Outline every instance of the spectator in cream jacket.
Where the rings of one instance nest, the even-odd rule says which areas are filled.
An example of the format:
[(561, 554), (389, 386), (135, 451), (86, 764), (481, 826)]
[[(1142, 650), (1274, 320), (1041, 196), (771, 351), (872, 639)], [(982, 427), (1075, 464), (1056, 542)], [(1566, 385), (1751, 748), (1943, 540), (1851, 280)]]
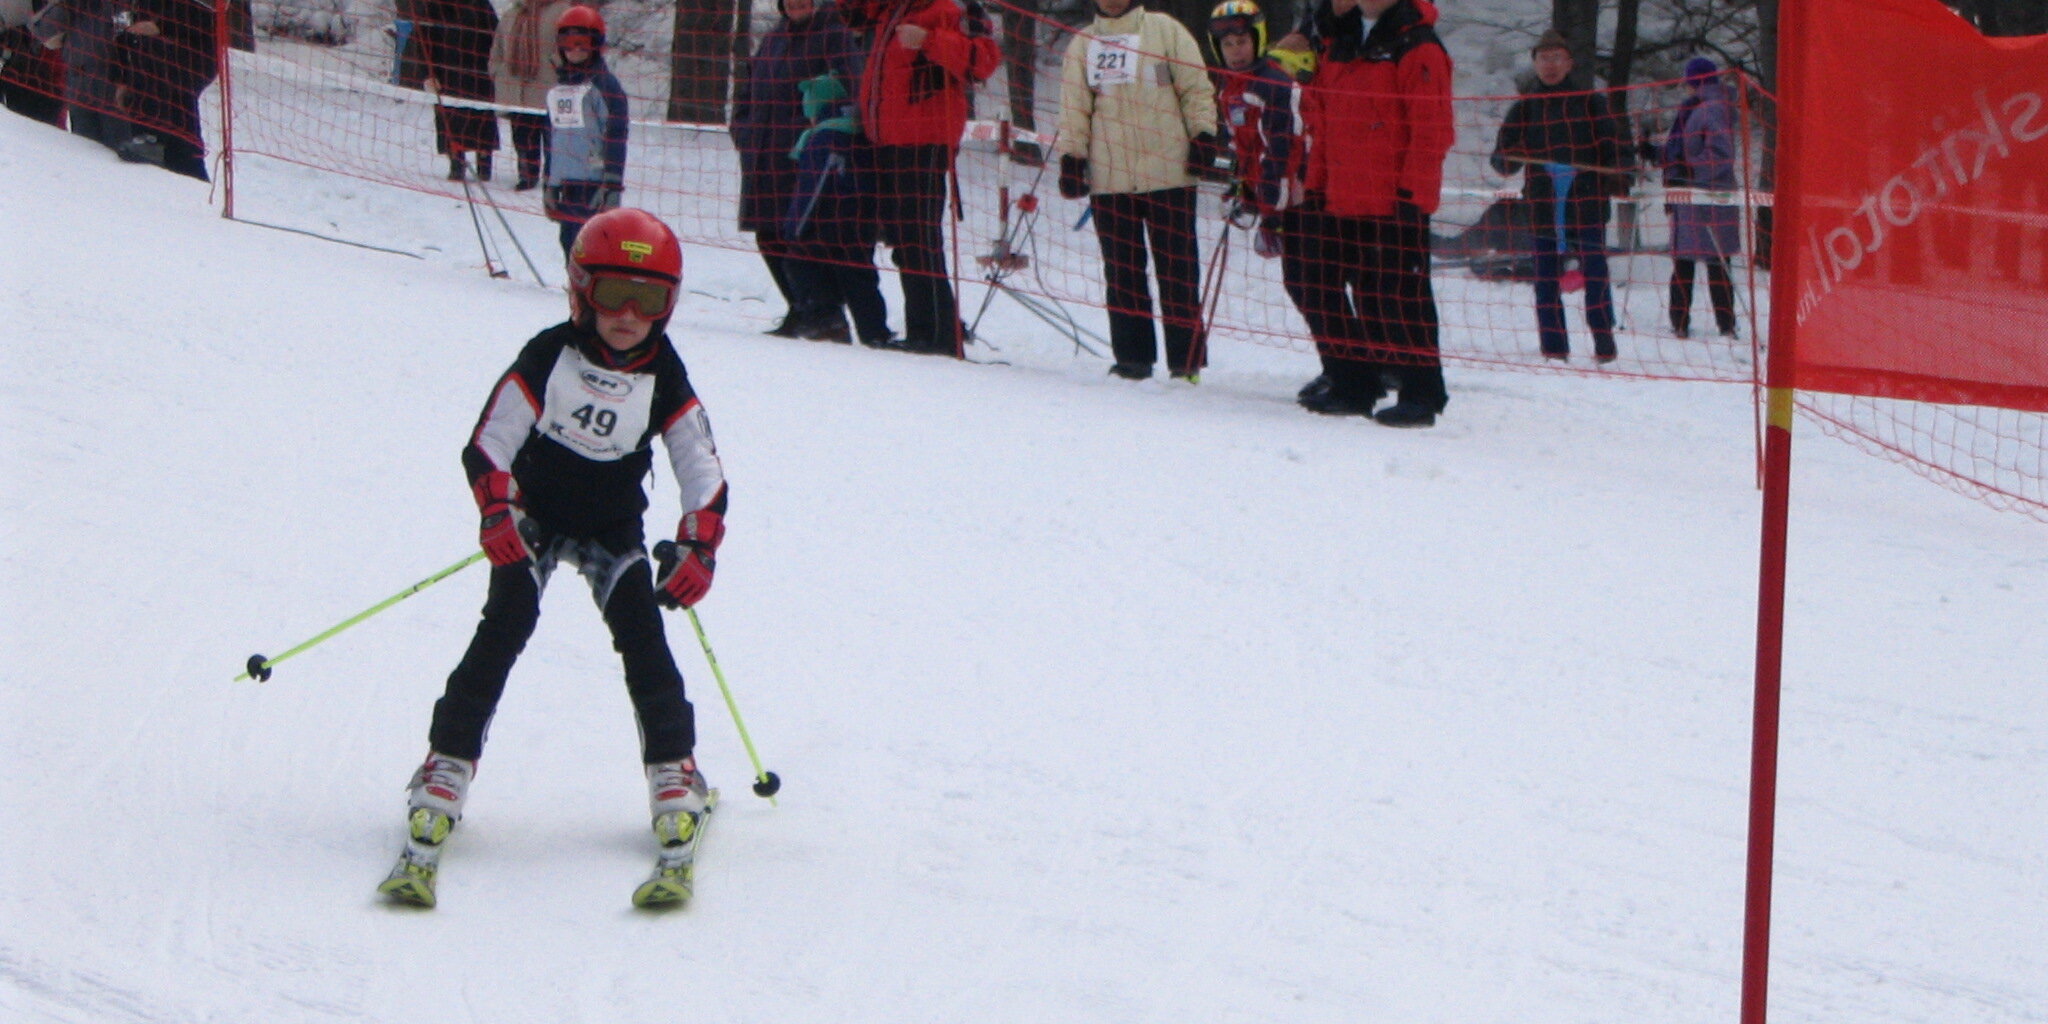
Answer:
[(1134, 6), (1133, 0), (1096, 0), (1096, 19), (1072, 40), (1065, 56), (1057, 149), (1061, 158), (1060, 190), (1069, 199), (1088, 197), (1102, 254), (1116, 375), (1132, 379), (1150, 378), (1156, 358), (1153, 305), (1147, 278), (1148, 250), (1156, 265), (1168, 368), (1173, 377), (1192, 380), (1205, 363), (1199, 289), (1199, 252), (1195, 234), (1195, 177), (1215, 173), (1217, 112), (1214, 89), (1195, 38), (1173, 17)]

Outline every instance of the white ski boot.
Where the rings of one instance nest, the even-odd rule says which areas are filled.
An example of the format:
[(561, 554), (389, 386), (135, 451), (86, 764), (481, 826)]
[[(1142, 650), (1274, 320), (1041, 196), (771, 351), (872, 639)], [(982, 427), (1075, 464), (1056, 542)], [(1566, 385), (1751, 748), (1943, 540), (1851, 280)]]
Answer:
[(661, 849), (652, 875), (634, 892), (633, 903), (640, 908), (674, 907), (688, 901), (692, 895), (694, 858), (702, 833), (717, 799), (717, 791), (708, 788), (692, 757), (677, 761), (646, 765), (653, 830)]
[(408, 836), (405, 849), (385, 881), (379, 885), (379, 891), (396, 901), (431, 909), (436, 903), (434, 887), (442, 845), (461, 816), (469, 782), (475, 775), (475, 761), (430, 752), (408, 785)]

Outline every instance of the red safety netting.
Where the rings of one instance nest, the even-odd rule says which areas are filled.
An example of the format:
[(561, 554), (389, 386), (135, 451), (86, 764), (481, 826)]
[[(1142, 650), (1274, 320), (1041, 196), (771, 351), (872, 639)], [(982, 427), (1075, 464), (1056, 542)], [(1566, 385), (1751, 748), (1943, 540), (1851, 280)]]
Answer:
[[(750, 19), (736, 37), (722, 24), (691, 46), (714, 81), (679, 76), (673, 11), (610, 4), (606, 58), (631, 107), (623, 201), (657, 211), (691, 242), (743, 249), (785, 247), (791, 196), (816, 190), (787, 152), (817, 121), (801, 116), (802, 83), (837, 68), (860, 146), (910, 112), (871, 98), (935, 86), (960, 92), (953, 177), (921, 209), (945, 203), (942, 271), (962, 284), (994, 282), (1106, 356), (1117, 328), (1105, 310), (1141, 313), (1164, 335), (1180, 322), (1207, 345), (1252, 344), (1315, 352), (1314, 334), (1285, 280), (1287, 259), (1258, 256), (1261, 213), (1277, 228), (1280, 211), (1226, 198), (1229, 159), (1188, 198), (1193, 208), (1153, 216), (1153, 245), (1129, 246), (1130, 211), (1110, 226), (1119, 254), (1105, 260), (1098, 210), (1126, 205), (1112, 198), (1189, 184), (1182, 166), (1194, 135), (1218, 130), (1217, 94), (1232, 92), (1233, 75), (1208, 73), (1211, 41), (1164, 30), (1093, 36), (1021, 11), (992, 4), (986, 50), (935, 66), (853, 80), (859, 64), (886, 64), (890, 47), (874, 39), (898, 14), (886, 6), (867, 15), (866, 36), (833, 45), (772, 19)], [(1706, 187), (1667, 187), (1667, 172), (1638, 149), (1659, 147), (1692, 89), (1672, 81), (1597, 97), (1614, 108), (1601, 125), (1527, 123), (1525, 152), (1495, 161), (1503, 121), (1519, 97), (1447, 97), (1451, 127), (1433, 214), (1434, 286), (1442, 354), (1450, 360), (1558, 371), (1726, 381), (1751, 381), (1761, 280), (1748, 256), (1761, 134), (1737, 80), (1720, 77), (1723, 161)], [(510, 211), (540, 214), (545, 187), (517, 194), (503, 184), (518, 175), (514, 117), (544, 94), (553, 76), (542, 66), (535, 85), (508, 83), (505, 36), (530, 27), (513, 8), (494, 23), (452, 0), (361, 15), (348, 42), (332, 46), (266, 37), (234, 70), (234, 149), (460, 199), (446, 156), (452, 124), (458, 146), (493, 152), (494, 200)], [(1159, 43), (1170, 58), (1128, 48), (1135, 75), (1165, 77), (1106, 87), (1163, 92), (1168, 100), (1106, 105), (1092, 120), (1094, 138), (1074, 140), (1074, 96), (1106, 88), (1067, 73), (1119, 44)], [(1678, 336), (1668, 307), (1674, 210), (1713, 208), (1722, 260), (1698, 252), (1688, 337)], [(833, 233), (839, 219), (878, 221), (885, 244), (904, 218), (871, 202), (921, 187), (917, 175), (889, 177), (850, 152), (862, 201), (814, 206), (809, 225)], [(1570, 216), (1559, 300), (1574, 362), (1544, 359), (1530, 281), (1557, 243), (1558, 214)], [(1605, 257), (1618, 360), (1596, 364), (1585, 283), (1588, 254)], [(1555, 162), (1580, 177), (1564, 203), (1524, 197), (1525, 165)], [(1091, 200), (1061, 196), (1059, 154), (1093, 146)], [(1105, 271), (1128, 264), (1122, 252), (1140, 252), (1154, 313), (1129, 286), (1110, 296)], [(1370, 325), (1325, 331), (1324, 347), (1383, 345)], [(902, 149), (946, 138), (936, 125), (916, 125), (885, 142)], [(867, 250), (842, 237), (810, 253), (865, 264)], [(1324, 107), (1370, 98), (1365, 80), (1324, 90)], [(1537, 112), (1591, 121), (1584, 94)], [(934, 31), (967, 30), (973, 20), (948, 1)], [(1354, 301), (1373, 283), (1308, 281), (1295, 295), (1349, 285)], [(1016, 40), (1033, 41), (1037, 57), (1026, 72)], [(1350, 168), (1339, 167), (1325, 189), (1349, 189)], [(1578, 138), (1597, 128), (1612, 133), (1611, 147)], [(905, 330), (898, 296), (888, 296), (894, 329)], [(1285, 83), (1279, 103), (1298, 103), (1305, 93)], [(1290, 111), (1298, 135), (1311, 114)], [(1559, 149), (1556, 162), (1529, 147)], [(889, 269), (887, 244), (874, 257)]]
[[(1232, 345), (1289, 352), (1364, 391), (1421, 389), (1431, 341), (1444, 362), (1546, 373), (1756, 383), (1763, 363), (1770, 275), (1757, 256), (1768, 134), (1755, 88), (1725, 71), (1592, 94), (1530, 82), (1524, 96), (1461, 96), (1425, 38), (1328, 22), (1311, 42), (1321, 66), (1259, 61), (1240, 73), (1222, 71), (1217, 39), (1146, 12), (1070, 25), (1003, 2), (859, 0), (797, 24), (779, 12), (809, 4), (607, 2), (603, 62), (617, 84), (561, 74), (555, 26), (569, 4), (472, 0), (270, 0), (256, 5), (194, 132), (189, 118), (152, 116), (157, 135), (233, 152), (238, 175), (262, 175), (278, 161), (537, 217), (575, 218), (612, 198), (657, 212), (689, 243), (760, 252), (791, 308), (791, 332), (968, 352), (985, 309), (1016, 303), (1043, 329), (1137, 373), (1192, 372)], [(2039, 133), (2048, 123), (2020, 70), (2038, 50), (1985, 42), (1929, 0), (1889, 0), (1884, 17), (1841, 17), (1839, 51), (1890, 18), (1903, 26), (1884, 38), (1934, 47), (1897, 66), (1932, 68), (1838, 90), (1818, 143), (1829, 157), (1803, 258), (1820, 261), (1801, 312), (1801, 385), (1876, 396), (1853, 406), (1810, 397), (1802, 407), (1839, 433), (2000, 503), (2046, 516), (2039, 465), (2044, 274)], [(32, 47), (0, 79), (73, 94), (73, 111), (133, 114), (132, 70), (108, 70), (100, 92)], [(1408, 199), (1429, 213), (1426, 265), (1399, 215)], [(222, 39), (239, 21), (201, 0), (147, 0), (207, 12)], [(206, 84), (195, 59), (172, 91), (180, 104)], [(1434, 9), (1410, 2), (1403, 29), (1427, 28)], [(2031, 411), (1986, 418), (1962, 406), (1989, 402)], [(623, 147), (601, 123), (622, 114)], [(1926, 29), (1924, 6), (1953, 22)], [(556, 141), (584, 140), (566, 160)]]
[(196, 177), (205, 177), (201, 96), (217, 75), (219, 38), (236, 36), (224, 14), (209, 0), (60, 0), (25, 0), (7, 6), (8, 22), (0, 27), (0, 96), (10, 110), (54, 124), (66, 124), (73, 131), (107, 145), (127, 160), (157, 164)]

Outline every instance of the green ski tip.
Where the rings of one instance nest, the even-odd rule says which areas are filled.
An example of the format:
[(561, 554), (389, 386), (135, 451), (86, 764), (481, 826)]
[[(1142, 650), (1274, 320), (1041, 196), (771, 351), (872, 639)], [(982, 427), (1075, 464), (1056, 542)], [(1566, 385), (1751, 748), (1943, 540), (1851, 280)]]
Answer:
[(385, 881), (379, 884), (377, 891), (396, 903), (430, 909), (436, 905), (434, 886), (435, 873), (432, 868), (413, 864), (400, 864)]
[(688, 902), (692, 895), (692, 872), (686, 867), (674, 874), (650, 879), (639, 886), (633, 895), (633, 904), (642, 909), (665, 909), (678, 907)]

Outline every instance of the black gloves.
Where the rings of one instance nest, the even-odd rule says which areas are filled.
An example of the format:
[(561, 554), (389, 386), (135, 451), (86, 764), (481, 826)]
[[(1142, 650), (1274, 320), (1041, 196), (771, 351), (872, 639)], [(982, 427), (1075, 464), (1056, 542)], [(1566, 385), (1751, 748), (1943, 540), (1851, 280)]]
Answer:
[(1199, 180), (1228, 180), (1231, 173), (1228, 150), (1214, 133), (1204, 132), (1190, 140), (1186, 162), (1186, 168), (1189, 175)]
[(1405, 227), (1418, 228), (1426, 228), (1428, 216), (1416, 202), (1411, 192), (1406, 189), (1396, 189), (1395, 216), (1396, 221)]
[(1066, 199), (1082, 199), (1090, 193), (1089, 174), (1089, 161), (1084, 157), (1065, 153), (1060, 160), (1059, 192)]

